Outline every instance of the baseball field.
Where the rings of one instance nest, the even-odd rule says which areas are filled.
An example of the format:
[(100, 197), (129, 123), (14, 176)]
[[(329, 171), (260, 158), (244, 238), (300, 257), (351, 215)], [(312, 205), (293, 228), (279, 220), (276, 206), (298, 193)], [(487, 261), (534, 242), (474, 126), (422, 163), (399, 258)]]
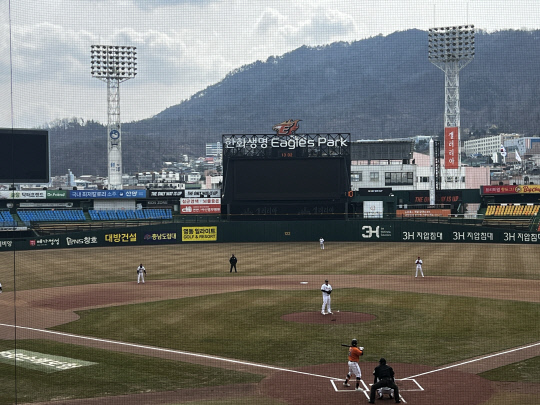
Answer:
[[(247, 404), (367, 404), (373, 368), (382, 356), (394, 368), (403, 404), (540, 404), (540, 251), (534, 245), (338, 242), (326, 241), (323, 251), (317, 240), (309, 243), (204, 243), (161, 246), (63, 249), (1, 253), (0, 341), (0, 404)], [(366, 350), (360, 361), (362, 380), (360, 392), (341, 385), (347, 373), (347, 345), (355, 337)], [(332, 287), (332, 315), (321, 316), (322, 297), (320, 287), (326, 277)], [(422, 256), (425, 277), (414, 278), (416, 256)], [(147, 270), (145, 284), (138, 284), (136, 270), (141, 262)], [(233, 252), (238, 258), (238, 273), (230, 273), (228, 260)], [(394, 403), (382, 398), (377, 404)]]

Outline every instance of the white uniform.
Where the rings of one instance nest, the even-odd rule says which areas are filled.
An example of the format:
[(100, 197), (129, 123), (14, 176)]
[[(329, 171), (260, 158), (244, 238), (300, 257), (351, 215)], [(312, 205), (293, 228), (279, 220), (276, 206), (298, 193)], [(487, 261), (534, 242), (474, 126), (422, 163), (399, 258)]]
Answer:
[(416, 272), (415, 277), (419, 276), (418, 275), (419, 270), (423, 278), (424, 276), (422, 269), (422, 263), (423, 263), (421, 259), (419, 258), (418, 258), (415, 263), (416, 263)]
[(137, 283), (140, 283), (142, 280), (142, 283), (145, 283), (144, 277), (145, 271), (145, 267), (141, 264), (137, 269), (138, 278), (137, 279)]
[(319, 241), (320, 241), (320, 245), (321, 249), (324, 249), (324, 239), (321, 237)]
[[(328, 314), (332, 314), (331, 309), (331, 300), (330, 293), (332, 292), (332, 288), (330, 284), (326, 281), (325, 282), (321, 287), (321, 289), (323, 297), (323, 301), (321, 313), (324, 315)], [(327, 312), (325, 312), (325, 306), (327, 310)]]
[(0, 293), (2, 293), (2, 285), (0, 282)]

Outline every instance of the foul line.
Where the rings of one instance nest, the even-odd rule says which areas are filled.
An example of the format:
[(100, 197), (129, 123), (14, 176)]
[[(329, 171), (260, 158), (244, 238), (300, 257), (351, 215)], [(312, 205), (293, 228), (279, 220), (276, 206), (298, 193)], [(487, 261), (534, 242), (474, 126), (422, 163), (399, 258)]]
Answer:
[(426, 372), (411, 376), (403, 379), (411, 379), (429, 374), (460, 366), (487, 359), (490, 358), (518, 351), (526, 349), (540, 345), (540, 341), (536, 343), (525, 346), (497, 353), (489, 355), (476, 359), (470, 360), (460, 363), (444, 367)]
[(287, 372), (334, 380), (337, 378), (283, 368), (248, 362), (225, 358), (221, 357), (182, 351), (151, 346), (117, 341), (106, 339), (90, 337), (61, 332), (47, 330), (34, 328), (0, 323), (0, 326), (2, 326), (28, 330), (74, 338), (78, 339), (87, 340), (106, 343), (144, 349), (171, 353), (203, 358), (244, 365), (279, 371)]

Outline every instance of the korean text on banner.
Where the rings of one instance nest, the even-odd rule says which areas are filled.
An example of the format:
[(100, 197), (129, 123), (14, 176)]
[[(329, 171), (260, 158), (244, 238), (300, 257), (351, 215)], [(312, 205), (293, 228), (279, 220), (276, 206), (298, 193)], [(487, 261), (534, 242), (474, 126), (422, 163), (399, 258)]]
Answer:
[(458, 131), (458, 127), (445, 127), (445, 144), (444, 148), (445, 160), (445, 169), (457, 169), (459, 160), (459, 148)]

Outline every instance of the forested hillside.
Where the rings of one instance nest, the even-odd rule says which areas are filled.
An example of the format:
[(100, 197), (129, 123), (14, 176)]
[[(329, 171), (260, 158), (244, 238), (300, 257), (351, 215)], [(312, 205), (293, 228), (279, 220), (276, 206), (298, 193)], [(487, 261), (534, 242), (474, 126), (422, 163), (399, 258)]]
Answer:
[[(162, 160), (178, 160), (182, 154), (203, 154), (205, 142), (218, 142), (224, 133), (272, 133), (272, 125), (288, 119), (301, 119), (299, 133), (322, 132), (349, 132), (353, 139), (377, 139), (441, 134), (443, 128), (444, 96), (444, 73), (427, 60), (427, 31), (409, 30), (384, 37), (379, 36), (352, 43), (338, 43), (316, 48), (302, 47), (287, 54), (255, 62), (229, 73), (223, 80), (149, 119), (122, 124), (124, 172), (160, 169)], [(538, 68), (540, 64), (540, 31), (503, 31), (490, 34), (476, 32), (476, 57), (460, 73), (461, 124), (464, 131), (480, 136), (490, 130), (536, 135), (540, 132), (540, 82)], [(52, 175), (65, 173), (69, 167), (75, 174), (106, 174), (106, 129), (102, 124), (74, 119), (65, 119), (51, 124)]]

